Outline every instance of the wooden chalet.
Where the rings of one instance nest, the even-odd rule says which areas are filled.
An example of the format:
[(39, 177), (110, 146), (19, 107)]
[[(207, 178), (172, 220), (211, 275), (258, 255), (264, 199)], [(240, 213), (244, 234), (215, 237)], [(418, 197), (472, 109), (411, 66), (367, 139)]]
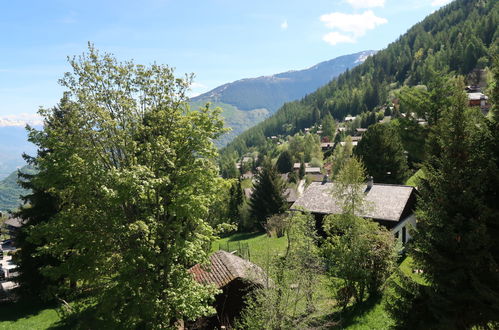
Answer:
[[(416, 202), (416, 190), (413, 186), (368, 183), (363, 187), (365, 195), (366, 204), (365, 211), (358, 215), (366, 218), (370, 218), (389, 229), (402, 243), (405, 243), (411, 238), (408, 230), (410, 226), (416, 226), (416, 219), (414, 213)], [(333, 214), (338, 214), (342, 213), (341, 204), (331, 195), (335, 182), (313, 182), (308, 187), (292, 206), (291, 210), (303, 209), (312, 213), (315, 217), (317, 230), (320, 235), (325, 235), (323, 228), (323, 220), (326, 215)]]
[(218, 329), (222, 327), (229, 328), (233, 327), (235, 319), (238, 317), (245, 306), (245, 301), (246, 295), (256, 288), (268, 286), (269, 280), (264, 271), (258, 266), (229, 252), (221, 250), (211, 255), (209, 264), (205, 265), (197, 264), (188, 270), (197, 282), (204, 285), (213, 285), (223, 291), (215, 297), (215, 303), (216, 315), (202, 318), (191, 324), (186, 325), (188, 329)]

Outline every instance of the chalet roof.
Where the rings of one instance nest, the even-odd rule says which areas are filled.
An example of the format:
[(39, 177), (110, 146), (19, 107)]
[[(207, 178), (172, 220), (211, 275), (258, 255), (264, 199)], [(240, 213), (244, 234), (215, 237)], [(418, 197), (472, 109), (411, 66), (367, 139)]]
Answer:
[[(352, 146), (357, 146), (358, 145), (358, 141), (352, 141)], [(346, 142), (340, 142), (341, 147), (342, 146), (345, 146), (346, 144)]]
[(220, 250), (210, 256), (210, 263), (206, 265), (197, 264), (189, 269), (189, 271), (197, 282), (203, 284), (213, 284), (218, 288), (222, 288), (234, 280), (239, 279), (248, 280), (258, 284), (265, 285), (267, 279), (264, 271), (258, 266), (248, 261), (228, 252)]
[(489, 98), (486, 95), (480, 92), (473, 92), (471, 93), (467, 93), (468, 100), (482, 100), (482, 99), (486, 100)]
[[(367, 192), (366, 199), (367, 204), (365, 213), (358, 216), (367, 217), (382, 220), (395, 221), (399, 221), (409, 200), (414, 188), (410, 186), (383, 184), (374, 184), (371, 189)], [(324, 184), (316, 182), (312, 182), (300, 198), (291, 207), (295, 209), (300, 207), (313, 213), (328, 214), (339, 214), (342, 210), (337, 200), (332, 196), (331, 192), (335, 183), (329, 182)], [(365, 190), (367, 185), (362, 188)]]
[(352, 142), (357, 142), (361, 140), (362, 138), (362, 136), (351, 136)]
[(317, 173), (317, 174), (321, 173), (321, 171), (320, 167), (306, 167), (305, 169), (305, 173), (309, 174), (310, 173)]
[(10, 218), (4, 222), (4, 224), (10, 226), (14, 227), (19, 228), (21, 227), (23, 223), (23, 219), (19, 218)]
[(287, 188), (284, 192), (284, 196), (286, 197), (286, 201), (289, 203), (293, 203), (299, 198), (299, 194), (297, 190), (293, 188)]
[[(297, 162), (299, 163), (294, 163), (293, 166), (294, 169), (299, 169), (301, 165), (301, 163)], [(310, 164), (308, 163), (304, 163), (305, 167), (305, 168), (310, 167)]]

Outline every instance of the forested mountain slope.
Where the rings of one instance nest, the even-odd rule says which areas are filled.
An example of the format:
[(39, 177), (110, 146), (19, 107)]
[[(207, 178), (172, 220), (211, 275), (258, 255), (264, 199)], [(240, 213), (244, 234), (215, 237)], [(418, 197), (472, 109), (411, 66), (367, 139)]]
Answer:
[(428, 83), (434, 71), (467, 75), (475, 69), (483, 69), (492, 64), (491, 56), (499, 53), (499, 2), (495, 0), (457, 0), (432, 14), (414, 26), (385, 49), (370, 57), (362, 64), (342, 74), (336, 79), (300, 100), (286, 104), (278, 110), (276, 114), (238, 136), (223, 152), (245, 153), (249, 147), (261, 145), (268, 136), (280, 134), (291, 134), (316, 123), (329, 113), (339, 121), (349, 114), (355, 115), (384, 104), (391, 99), (390, 91), (405, 85), (411, 86)]
[(341, 56), (334, 59), (322, 62), (307, 69), (290, 71), (274, 75), (243, 79), (222, 85), (208, 92), (195, 97), (190, 100), (191, 106), (196, 107), (202, 107), (209, 101), (214, 107), (222, 107), (226, 125), (233, 130), (224, 136), (219, 142), (223, 145), (248, 128), (255, 125), (274, 113), (286, 102), (297, 100), (314, 91), (347, 70), (352, 68), (362, 63), (371, 55), (377, 52), (369, 50), (353, 54)]
[[(18, 169), (9, 175), (7, 177), (0, 181), (0, 211), (8, 211), (16, 209), (21, 203), (20, 196), (25, 194), (28, 192), (17, 184), (18, 177)], [(29, 166), (25, 166), (20, 169), (21, 172), (29, 174), (33, 174), (35, 172), (33, 168)]]

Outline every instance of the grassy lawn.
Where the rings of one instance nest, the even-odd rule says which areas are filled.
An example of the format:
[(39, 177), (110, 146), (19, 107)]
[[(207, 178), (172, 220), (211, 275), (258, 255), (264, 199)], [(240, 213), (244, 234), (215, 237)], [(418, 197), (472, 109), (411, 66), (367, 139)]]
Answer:
[[(393, 321), (384, 307), (384, 299), (386, 299), (387, 288), (383, 297), (372, 297), (356, 307), (350, 306), (344, 312), (340, 313), (334, 305), (328, 285), (328, 280), (326, 276), (320, 275), (319, 293), (320, 301), (318, 301), (318, 324), (323, 326), (327, 324), (326, 328), (331, 329), (388, 329), (393, 325)], [(247, 242), (250, 251), (251, 261), (265, 268), (270, 256), (276, 253), (284, 253), (287, 242), (285, 237), (279, 238), (268, 237), (266, 234), (252, 233), (238, 233), (215, 241), (211, 249), (215, 251), (229, 242), (229, 246), (236, 248), (240, 242), (243, 246)], [(408, 257), (403, 260), (399, 267), (404, 273), (420, 284), (426, 284), (421, 275), (413, 272), (414, 267), (412, 257)]]
[(0, 305), (0, 329), (12, 330), (17, 329), (40, 329), (57, 328), (56, 324), (60, 321), (60, 317), (55, 306), (48, 305), (34, 304), (23, 302), (19, 302), (17, 303), (6, 303)]
[(231, 252), (239, 249), (239, 242), (243, 248), (246, 243), (250, 252), (249, 259), (263, 268), (265, 268), (271, 256), (278, 254), (284, 253), (287, 243), (285, 236), (280, 238), (269, 237), (265, 234), (259, 233), (237, 233), (215, 241), (212, 246), (212, 251), (216, 251), (221, 248), (226, 249), (228, 242)]
[(419, 169), (418, 171), (407, 180), (405, 184), (410, 186), (414, 186), (414, 187), (418, 186), (419, 182), (418, 182), (420, 178), (424, 178), (424, 174), (422, 169)]

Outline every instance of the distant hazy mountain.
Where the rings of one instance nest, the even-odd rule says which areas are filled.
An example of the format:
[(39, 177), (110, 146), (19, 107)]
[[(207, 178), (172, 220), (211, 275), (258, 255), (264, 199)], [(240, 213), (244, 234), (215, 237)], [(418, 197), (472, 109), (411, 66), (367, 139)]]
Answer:
[(34, 145), (27, 141), (27, 133), (23, 125), (15, 126), (0, 126), (0, 180), (6, 177), (18, 168), (22, 167), (26, 164), (22, 157), (23, 152), (33, 155), (36, 149)]
[(290, 71), (269, 76), (244, 79), (222, 85), (208, 92), (191, 99), (191, 104), (196, 107), (203, 105), (207, 102), (211, 102), (213, 106), (219, 106), (223, 108), (227, 126), (234, 130), (222, 141), (226, 142), (244, 130), (256, 124), (272, 114), (285, 103), (299, 99), (321, 87), (345, 71), (363, 63), (367, 57), (377, 52), (371, 50), (349, 55), (341, 56), (331, 60), (320, 63), (310, 68), (296, 71)]

